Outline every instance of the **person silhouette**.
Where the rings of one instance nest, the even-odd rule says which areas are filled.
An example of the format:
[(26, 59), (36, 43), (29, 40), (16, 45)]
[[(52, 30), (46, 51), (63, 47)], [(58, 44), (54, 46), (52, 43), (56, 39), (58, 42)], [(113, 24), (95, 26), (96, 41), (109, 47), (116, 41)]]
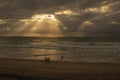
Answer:
[(61, 56), (62, 61), (63, 60), (63, 56)]
[(47, 57), (45, 57), (45, 63), (47, 63)]

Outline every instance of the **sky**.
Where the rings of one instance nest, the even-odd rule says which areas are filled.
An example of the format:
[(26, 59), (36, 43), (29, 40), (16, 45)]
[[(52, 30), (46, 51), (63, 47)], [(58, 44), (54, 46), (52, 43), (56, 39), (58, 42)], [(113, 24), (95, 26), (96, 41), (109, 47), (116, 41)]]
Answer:
[(120, 0), (0, 0), (0, 36), (31, 36), (50, 37), (70, 36), (80, 37), (93, 36), (106, 36), (108, 37), (115, 36), (119, 37), (120, 35)]

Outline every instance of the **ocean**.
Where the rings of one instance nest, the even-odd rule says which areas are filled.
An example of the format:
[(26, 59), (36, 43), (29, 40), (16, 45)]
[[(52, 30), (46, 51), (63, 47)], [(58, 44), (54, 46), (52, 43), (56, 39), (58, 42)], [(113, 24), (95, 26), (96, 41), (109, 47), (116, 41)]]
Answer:
[(120, 63), (120, 44), (119, 39), (105, 38), (98, 38), (80, 37), (0, 37), (0, 58), (4, 58), (23, 59), (42, 60), (46, 59), (44, 58), (49, 56), (50, 60), (57, 61), (64, 61), (73, 62), (90, 63)]

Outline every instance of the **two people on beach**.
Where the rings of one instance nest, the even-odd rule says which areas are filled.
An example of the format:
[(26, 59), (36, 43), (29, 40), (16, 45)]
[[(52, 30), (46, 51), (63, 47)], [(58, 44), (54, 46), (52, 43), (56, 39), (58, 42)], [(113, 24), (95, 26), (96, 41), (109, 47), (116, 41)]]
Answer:
[(50, 63), (50, 58), (46, 57), (45, 58), (45, 63)]
[[(50, 58), (46, 57), (45, 58), (45, 63), (49, 63), (48, 64), (50, 63)], [(61, 60), (63, 60), (63, 56), (61, 56)]]

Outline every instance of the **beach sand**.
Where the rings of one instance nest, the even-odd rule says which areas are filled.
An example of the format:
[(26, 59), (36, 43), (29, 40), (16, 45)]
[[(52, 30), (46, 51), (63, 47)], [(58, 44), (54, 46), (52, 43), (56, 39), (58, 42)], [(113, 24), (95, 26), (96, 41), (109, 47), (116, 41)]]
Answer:
[(51, 61), (50, 64), (43, 61), (37, 60), (33, 60), (9, 59), (0, 59), (0, 80), (10, 80), (6, 78), (12, 78), (11, 80), (31, 80), (29, 79), (17, 79), (17, 77), (25, 77), (30, 78), (34, 77), (37, 79), (31, 79), (34, 80), (66, 80), (120, 80), (120, 64), (109, 64), (101, 63), (97, 64), (93, 63), (87, 63), (71, 62), (65, 62), (55, 61)]

